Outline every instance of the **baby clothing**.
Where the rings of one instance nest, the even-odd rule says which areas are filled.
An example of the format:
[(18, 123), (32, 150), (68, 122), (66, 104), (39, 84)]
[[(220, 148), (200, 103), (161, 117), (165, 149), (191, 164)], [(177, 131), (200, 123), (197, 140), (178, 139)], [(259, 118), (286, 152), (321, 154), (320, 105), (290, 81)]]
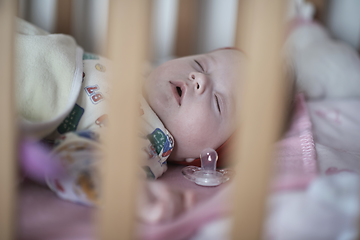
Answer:
[[(104, 130), (108, 124), (107, 103), (111, 96), (110, 91), (111, 63), (108, 59), (89, 53), (83, 53), (82, 49), (76, 46), (76, 42), (69, 36), (54, 34), (49, 34), (24, 21), (19, 20), (16, 48), (17, 52), (16, 59), (18, 63), (16, 82), (17, 86), (24, 86), (17, 89), (19, 115), (22, 121), (22, 129), (25, 134), (41, 138), (53, 145), (52, 156), (53, 161), (59, 161), (64, 170), (64, 174), (60, 177), (46, 176), (47, 185), (62, 198), (85, 204), (92, 204), (97, 202), (100, 193), (98, 167), (103, 154), (101, 144)], [(174, 147), (174, 139), (143, 97), (139, 96), (139, 110), (141, 122), (139, 131), (141, 156), (141, 174), (145, 177), (156, 179), (162, 175), (167, 169), (166, 161)], [(41, 44), (48, 41), (47, 38), (60, 40), (50, 42), (58, 49), (55, 58), (51, 52), (50, 44), (46, 51), (35, 51), (41, 47), (36, 45), (36, 40)], [(31, 97), (31, 91), (36, 92), (37, 97)], [(56, 59), (60, 62), (58, 68), (56, 66)], [(39, 73), (32, 73), (32, 70), (36, 71), (40, 68)], [(30, 59), (31, 54), (35, 55), (34, 59)], [(62, 61), (67, 62), (62, 67)], [(65, 48), (67, 43), (70, 49)], [(26, 57), (21, 56), (24, 52)]]
[(17, 32), (15, 40), (15, 52), (14, 61), (16, 68), (15, 77), (15, 84), (16, 108), (21, 121), (21, 131), (24, 135), (39, 138), (43, 138), (52, 132), (72, 110), (80, 92), (82, 71), (82, 60), (83, 50), (77, 46), (75, 41), (72, 37), (61, 34), (50, 34), (30, 24), (23, 20), (17, 19)]
[[(100, 192), (99, 184), (100, 180), (98, 171), (99, 163), (102, 157), (101, 139), (108, 122), (106, 103), (110, 97), (109, 92), (109, 73), (111, 68), (110, 61), (97, 55), (85, 53), (83, 62), (84, 68), (83, 81), (79, 97), (72, 111), (51, 135), (45, 139), (50, 140), (55, 139), (53, 153), (53, 159), (60, 161), (65, 170), (63, 176), (55, 178), (48, 176), (46, 180), (49, 187), (58, 194), (61, 198), (84, 204), (91, 205), (97, 202), (99, 198)], [(140, 140), (142, 165), (143, 171), (139, 172), (145, 177), (154, 179), (160, 177), (167, 169), (166, 159), (170, 154), (174, 145), (174, 140), (172, 136), (165, 128), (157, 116), (152, 110), (143, 97), (140, 96), (140, 107), (139, 112), (141, 120), (141, 127), (139, 132)]]

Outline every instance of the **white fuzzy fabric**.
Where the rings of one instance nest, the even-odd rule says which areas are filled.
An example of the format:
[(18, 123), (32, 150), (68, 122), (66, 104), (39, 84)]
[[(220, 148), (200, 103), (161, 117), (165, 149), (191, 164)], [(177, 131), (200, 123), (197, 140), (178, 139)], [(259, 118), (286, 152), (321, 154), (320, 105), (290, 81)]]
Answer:
[(50, 119), (59, 114), (65, 108), (71, 89), (75, 71), (76, 61), (76, 42), (72, 37), (60, 34), (50, 34), (20, 19), (18, 20), (18, 31), (16, 35), (16, 53), (15, 57), (16, 75), (16, 88), (17, 108), (25, 119), (36, 122), (42, 122)]
[[(15, 73), (16, 105), (18, 113), (24, 124), (28, 133), (38, 132), (37, 136), (42, 137), (49, 133), (56, 127), (72, 108), (76, 100), (81, 82), (82, 68), (82, 50), (76, 44), (75, 40), (70, 36), (59, 34), (50, 34), (43, 30), (38, 28), (23, 20), (17, 19), (17, 28), (15, 50)], [(36, 131), (30, 130), (36, 128)]]
[(324, 28), (318, 24), (310, 22), (296, 27), (290, 34), (286, 43), (286, 50), (288, 55), (288, 59), (296, 72), (298, 90), (304, 92), (306, 97), (311, 99), (330, 98), (360, 97), (360, 59), (356, 50), (342, 42), (332, 39)]

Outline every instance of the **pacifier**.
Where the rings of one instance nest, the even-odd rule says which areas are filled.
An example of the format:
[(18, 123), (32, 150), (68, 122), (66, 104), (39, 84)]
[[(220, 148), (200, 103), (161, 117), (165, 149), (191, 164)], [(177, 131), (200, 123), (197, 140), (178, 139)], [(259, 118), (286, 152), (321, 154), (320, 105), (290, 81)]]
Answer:
[(204, 186), (217, 186), (229, 180), (234, 173), (231, 169), (226, 169), (216, 170), (216, 163), (218, 159), (217, 152), (211, 148), (207, 148), (202, 151), (200, 155), (201, 163), (201, 167), (192, 166), (188, 166), (182, 169), (182, 173), (186, 179), (196, 183), (197, 185)]

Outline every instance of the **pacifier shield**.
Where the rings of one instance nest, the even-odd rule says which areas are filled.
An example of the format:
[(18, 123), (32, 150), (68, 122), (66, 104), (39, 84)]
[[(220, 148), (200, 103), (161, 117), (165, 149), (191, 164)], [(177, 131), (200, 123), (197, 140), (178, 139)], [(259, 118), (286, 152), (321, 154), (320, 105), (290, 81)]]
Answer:
[(201, 186), (217, 186), (229, 180), (234, 173), (231, 169), (226, 169), (216, 170), (216, 163), (218, 159), (218, 156), (215, 150), (211, 148), (207, 148), (202, 151), (200, 155), (201, 161), (201, 167), (192, 166), (188, 166), (182, 169), (182, 173), (186, 179), (192, 181)]

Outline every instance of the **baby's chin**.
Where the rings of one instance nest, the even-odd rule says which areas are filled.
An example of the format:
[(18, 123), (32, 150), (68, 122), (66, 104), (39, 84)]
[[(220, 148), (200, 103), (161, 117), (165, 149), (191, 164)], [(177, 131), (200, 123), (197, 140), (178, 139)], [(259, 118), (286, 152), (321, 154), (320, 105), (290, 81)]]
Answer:
[(180, 156), (178, 148), (176, 144), (176, 139), (175, 141), (175, 145), (173, 150), (169, 156), (168, 159), (168, 161), (184, 161), (184, 158), (180, 158), (182, 157)]
[(175, 150), (173, 150), (168, 159), (168, 161), (172, 162), (181, 161), (185, 161), (186, 158), (182, 156), (179, 156), (179, 154), (177, 154), (176, 155)]
[(181, 161), (190, 161), (190, 162), (197, 158), (199, 158), (200, 154), (199, 152), (198, 154), (196, 153), (190, 154), (190, 152), (185, 150), (180, 150), (182, 149), (177, 148), (176, 143), (176, 139), (175, 141), (175, 145), (174, 149), (170, 155), (168, 159), (168, 161), (172, 162)]

